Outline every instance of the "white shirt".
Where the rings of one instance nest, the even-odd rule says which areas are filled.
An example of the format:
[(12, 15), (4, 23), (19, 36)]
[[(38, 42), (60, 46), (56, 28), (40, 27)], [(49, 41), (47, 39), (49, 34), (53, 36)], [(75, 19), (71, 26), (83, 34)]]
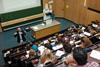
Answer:
[(22, 32), (18, 32), (19, 34), (20, 39), (20, 43), (24, 42), (23, 41), (22, 36), (21, 37)]

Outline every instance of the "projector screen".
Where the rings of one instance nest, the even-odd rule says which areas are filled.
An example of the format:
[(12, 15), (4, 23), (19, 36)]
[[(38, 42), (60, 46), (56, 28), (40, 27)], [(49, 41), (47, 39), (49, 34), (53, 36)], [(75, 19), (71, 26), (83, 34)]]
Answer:
[(12, 12), (12, 11), (16, 11), (20, 10), (34, 7), (41, 6), (41, 0), (3, 0), (3, 13)]

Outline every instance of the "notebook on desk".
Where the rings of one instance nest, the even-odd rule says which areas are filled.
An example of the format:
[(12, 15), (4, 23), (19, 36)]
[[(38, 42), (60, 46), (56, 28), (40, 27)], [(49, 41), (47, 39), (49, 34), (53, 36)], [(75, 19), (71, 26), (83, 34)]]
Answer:
[(55, 55), (59, 57), (60, 57), (65, 54), (65, 52), (60, 50), (57, 50)]
[(91, 33), (87, 32), (84, 32), (84, 35), (89, 36), (91, 36)]
[(46, 44), (50, 42), (48, 40), (44, 40), (43, 43)]
[(46, 48), (47, 47), (42, 46), (39, 46), (38, 49), (40, 51), (40, 55), (44, 54), (43, 53)]
[(92, 24), (93, 27), (98, 27), (98, 25), (96, 24)]
[(91, 50), (93, 51), (91, 52), (90, 57), (94, 58), (95, 59), (100, 60), (100, 51), (95, 50)]
[(63, 48), (63, 45), (61, 44), (56, 46), (55, 46), (51, 49), (56, 50)]

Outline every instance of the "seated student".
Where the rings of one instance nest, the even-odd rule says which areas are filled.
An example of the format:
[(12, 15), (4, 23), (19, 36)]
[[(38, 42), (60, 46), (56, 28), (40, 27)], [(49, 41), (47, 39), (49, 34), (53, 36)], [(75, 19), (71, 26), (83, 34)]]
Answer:
[(35, 44), (33, 44), (31, 48), (36, 52), (38, 52), (38, 46)]
[(47, 43), (43, 45), (45, 46), (45, 47), (51, 50), (52, 50), (52, 45), (49, 43)]
[(92, 27), (98, 32), (100, 32), (100, 23), (97, 19), (96, 21), (92, 21)]
[(94, 35), (96, 32), (89, 24), (87, 28), (88, 29), (90, 33)]
[(91, 44), (92, 46), (92, 44), (91, 40), (87, 37), (84, 37), (82, 40), (84, 44), (84, 47), (89, 47)]
[(67, 42), (65, 43), (69, 42), (70, 38), (70, 36), (64, 33), (64, 34), (61, 41), (63, 42)]
[(54, 59), (55, 57), (54, 56), (49, 49), (48, 49), (44, 50), (44, 51), (41, 57), (41, 63), (42, 63), (44, 67), (48, 65), (49, 63), (51, 67), (51, 64), (52, 66), (54, 65), (52, 65), (54, 63)]
[(59, 34), (55, 34), (56, 37), (59, 43), (60, 41), (61, 43), (63, 35)]
[(98, 63), (93, 61), (88, 61), (88, 56), (86, 52), (81, 48), (79, 47), (75, 47), (77, 48), (74, 48), (72, 53), (67, 56), (66, 59), (65, 63), (68, 64), (68, 67), (100, 67)]
[(85, 48), (84, 44), (81, 40), (80, 42), (75, 43), (75, 47), (78, 47)]
[(68, 55), (69, 52), (70, 54), (72, 50), (72, 45), (69, 44), (69, 42), (65, 42), (64, 44), (63, 42), (63, 47), (65, 51)]
[(29, 53), (29, 57), (30, 59), (35, 57), (36, 53), (34, 50), (30, 49)]

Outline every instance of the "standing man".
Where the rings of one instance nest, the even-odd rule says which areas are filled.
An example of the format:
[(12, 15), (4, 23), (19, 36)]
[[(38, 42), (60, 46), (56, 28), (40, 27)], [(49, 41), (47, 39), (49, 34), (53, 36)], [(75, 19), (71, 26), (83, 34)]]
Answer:
[(25, 33), (21, 28), (17, 28), (16, 33), (15, 31), (14, 36), (17, 38), (17, 42), (21, 44), (26, 41), (25, 35), (26, 35)]

